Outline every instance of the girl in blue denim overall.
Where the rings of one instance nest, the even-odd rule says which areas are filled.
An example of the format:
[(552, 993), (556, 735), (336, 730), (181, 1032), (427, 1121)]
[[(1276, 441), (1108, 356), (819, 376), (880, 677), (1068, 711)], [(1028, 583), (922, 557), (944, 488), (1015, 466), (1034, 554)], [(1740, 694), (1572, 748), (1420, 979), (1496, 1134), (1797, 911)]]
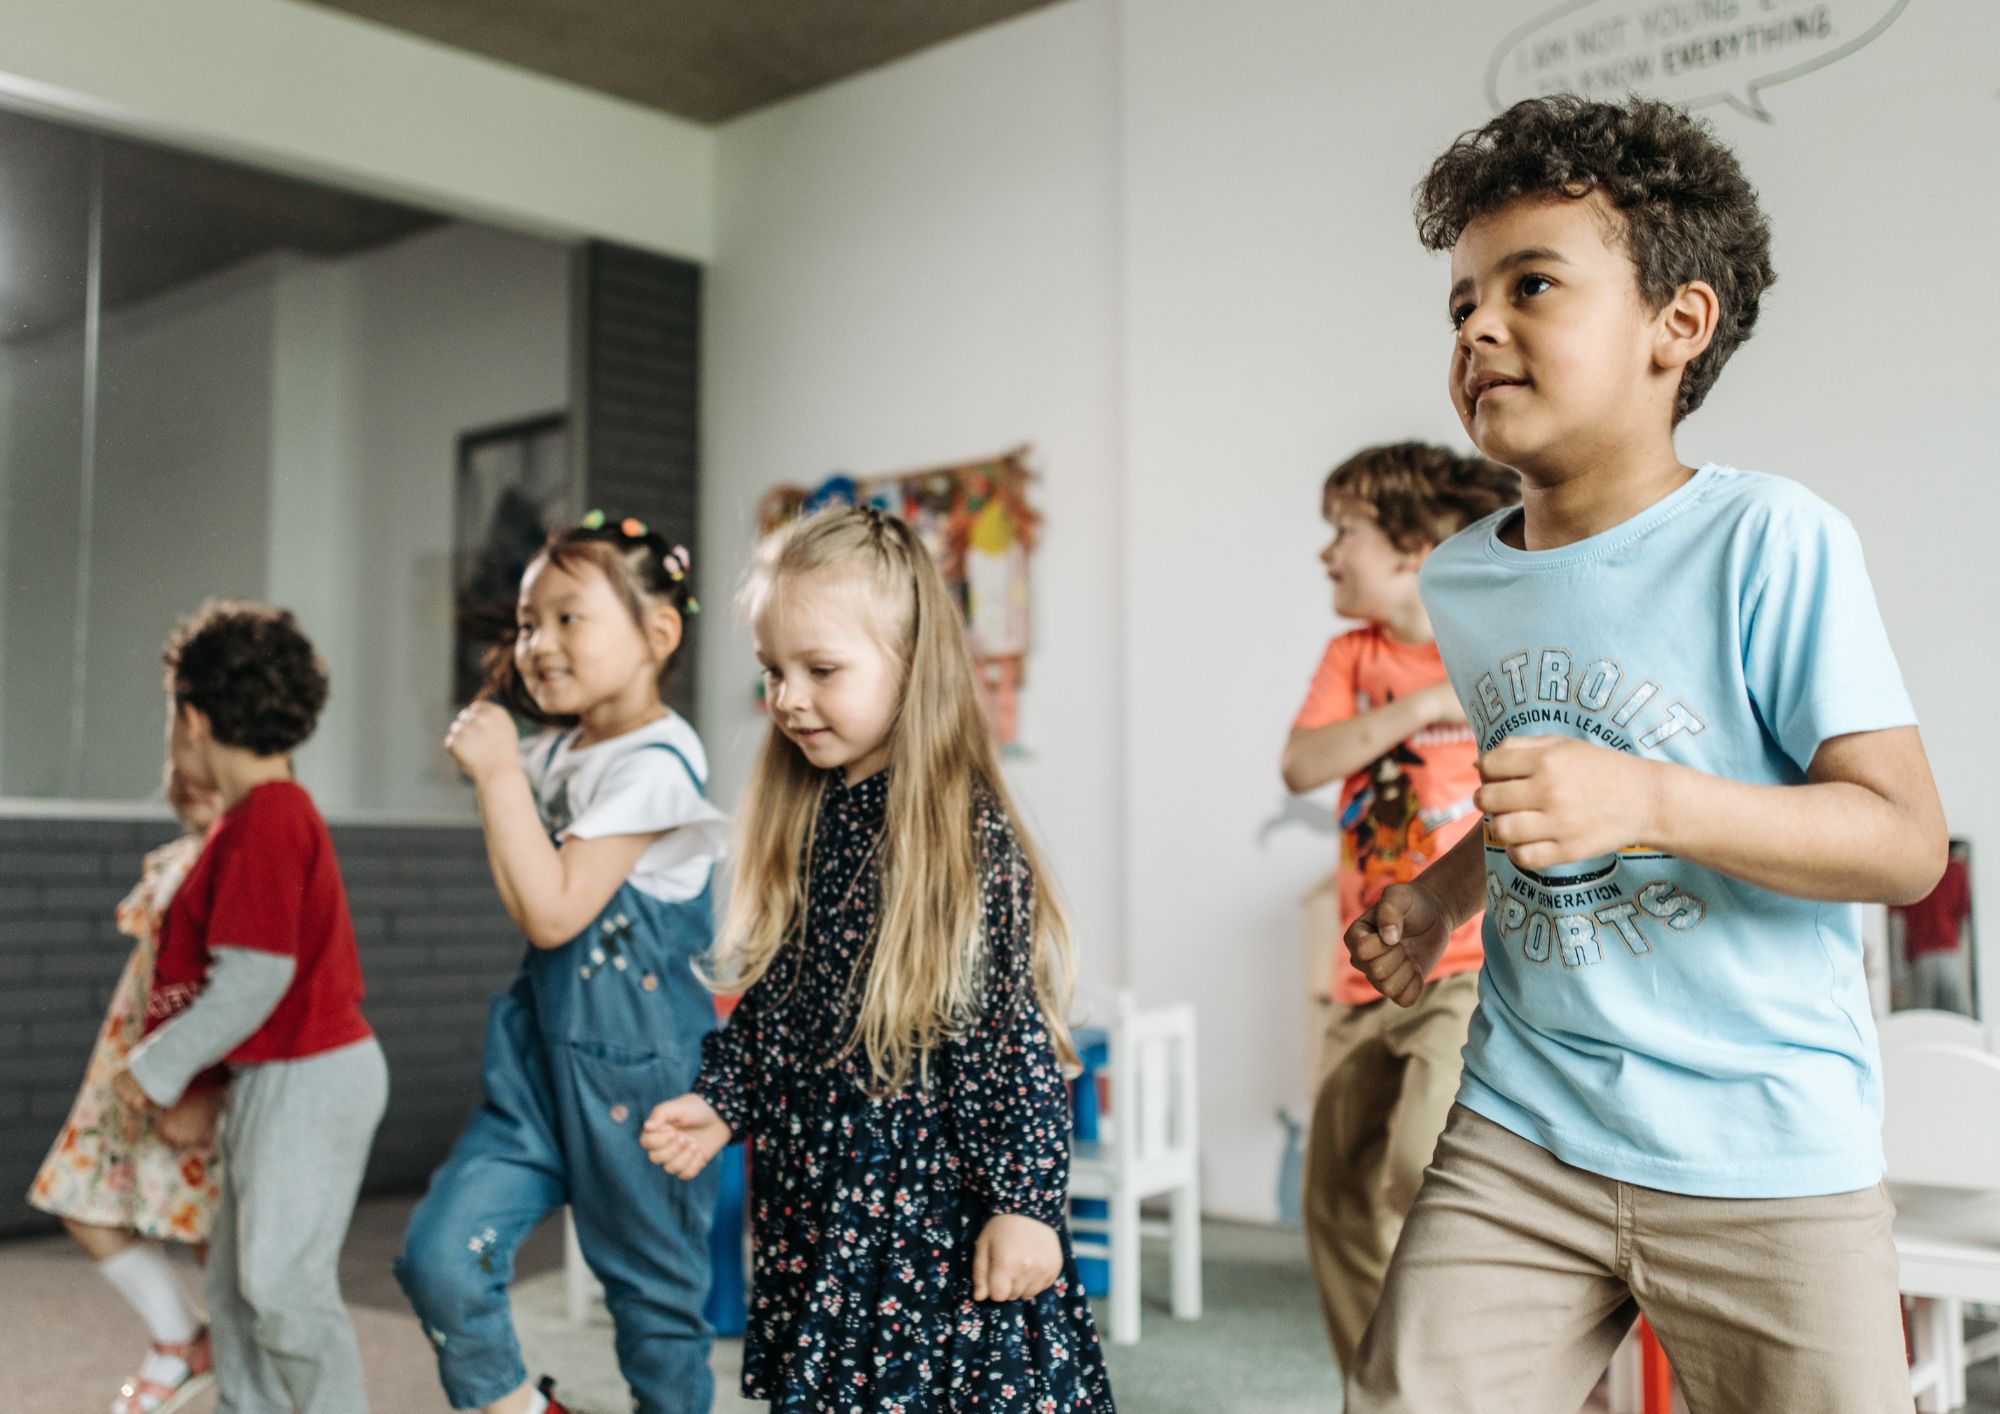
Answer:
[(746, 990), (727, 1027), (709, 1035), (694, 1085), (654, 1108), (641, 1142), (667, 1171), (694, 1181), (732, 1137), (751, 1146), (756, 1276), (740, 1388), (785, 1414), (1113, 1414), (1112, 1393), (1066, 1231), (1070, 1114), (1062, 1066), (1076, 1062), (1066, 1026), (1071, 954), (1062, 912), (1008, 796), (967, 653), (962, 616), (923, 544), (904, 522), (871, 510), (830, 512), (791, 526), (765, 548), (747, 595), (773, 726), (740, 810), (741, 838), (717, 980)]
[(687, 554), (632, 518), (610, 523), (595, 512), (576, 528), (555, 534), (525, 570), (512, 646), (495, 655), (493, 697), (551, 728), (520, 742), (508, 710), (483, 699), (461, 713), (445, 745), (476, 786), (496, 888), (530, 944), (519, 977), (493, 1004), (483, 1064), (484, 1098), (414, 1215), (395, 1271), (437, 1351), (441, 1378), (452, 1407), (521, 1414), (561, 1411), (548, 1380), (530, 1388), (509, 1312), (507, 1292), (519, 1243), (559, 1205), (571, 1207), (582, 1252), (606, 1290), (621, 1371), (644, 1414), (693, 1414), (710, 1409), (709, 1331), (702, 1318), (708, 1275), (707, 1237), (717, 1186), (678, 1184), (648, 1163), (637, 1136), (649, 1104), (690, 1085), (714, 1016), (710, 997), (691, 967), (712, 942), (709, 874), (724, 845), (724, 819), (704, 798), (705, 756), (694, 730), (662, 702), (661, 688), (691, 611)]

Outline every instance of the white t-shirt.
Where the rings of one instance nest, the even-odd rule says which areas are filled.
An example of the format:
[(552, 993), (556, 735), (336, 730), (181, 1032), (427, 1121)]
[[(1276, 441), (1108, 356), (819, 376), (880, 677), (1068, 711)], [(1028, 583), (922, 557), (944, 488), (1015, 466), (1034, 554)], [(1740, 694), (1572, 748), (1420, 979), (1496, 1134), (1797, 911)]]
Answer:
[(708, 766), (699, 737), (685, 719), (671, 715), (607, 741), (576, 748), (578, 729), (546, 730), (522, 742), (522, 760), (544, 827), (558, 841), (656, 833), (659, 837), (643, 852), (628, 879), (636, 889), (667, 903), (696, 898), (706, 886), (713, 866), (727, 852), (727, 819), (705, 799), (696, 778), (705, 784)]

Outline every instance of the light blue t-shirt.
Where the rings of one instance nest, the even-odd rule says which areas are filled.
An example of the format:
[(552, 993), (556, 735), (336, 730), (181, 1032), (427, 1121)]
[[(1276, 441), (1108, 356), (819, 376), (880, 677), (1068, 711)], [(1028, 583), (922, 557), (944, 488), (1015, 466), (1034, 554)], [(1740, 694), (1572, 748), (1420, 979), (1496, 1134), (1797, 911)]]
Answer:
[[(1460, 1102), (1573, 1165), (1615, 1179), (1700, 1197), (1787, 1197), (1854, 1191), (1882, 1176), (1880, 1065), (1864, 971), (1858, 907), (1790, 899), (1635, 843), (1628, 850), (1535, 875), (1517, 869), (1498, 846), (1486, 846), (1485, 971), (1466, 1050)], [(1850, 521), (1794, 482), (1713, 464), (1625, 524), (1555, 551), (1518, 551), (1497, 538), (1511, 508), (1471, 525), (1428, 557), (1421, 586), (1445, 664), (1485, 752), (1508, 736), (1558, 733), (1745, 783), (1797, 785), (1820, 744), (1831, 737), (1915, 722)]]

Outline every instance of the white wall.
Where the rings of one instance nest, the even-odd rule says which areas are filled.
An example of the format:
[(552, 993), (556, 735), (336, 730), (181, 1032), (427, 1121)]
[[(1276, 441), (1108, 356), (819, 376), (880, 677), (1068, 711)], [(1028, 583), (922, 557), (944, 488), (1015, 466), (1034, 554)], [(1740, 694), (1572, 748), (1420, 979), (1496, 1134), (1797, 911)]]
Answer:
[[(1248, 9), (1189, 0), (1075, 0), (723, 128), (718, 151), (717, 250), (708, 311), (708, 595), (737, 568), (754, 496), (771, 483), (948, 458), (1031, 435), (1048, 455), (1050, 535), (1036, 566), (1041, 643), (1028, 705), (1041, 775), (1022, 775), (1102, 968), (1104, 930), (1119, 930), (1125, 975), (1146, 999), (1201, 1002), (1208, 1203), (1219, 1212), (1262, 1217), (1274, 1212), (1279, 1105), (1300, 1106), (1307, 1087), (1297, 896), (1329, 867), (1332, 839), (1294, 823), (1258, 840), (1282, 802), (1274, 759), (1331, 620), (1318, 565), (1317, 485), (1327, 466), (1363, 443), (1411, 435), (1464, 444), (1444, 394), (1443, 261), (1416, 246), (1408, 190), (1451, 136), (1486, 119), (1485, 67), (1505, 35), (1546, 8), (1535, 0), (1363, 8), (1280, 0)], [(1993, 7), (1913, 6), (1869, 49), (1762, 95), (1774, 122), (1708, 110), (1765, 193), (1782, 273), (1759, 332), (1682, 435), (1681, 451), (1798, 476), (1857, 519), (1957, 829), (1980, 842), (1981, 898), (2000, 901), (2000, 788), (1980, 728), (1995, 680), (1976, 650), (2000, 576), (1971, 540), (1995, 519), (1999, 463), (1983, 424), (1975, 287), (2000, 195), (1977, 175), (2000, 169), (2000, 111), (1981, 63), (2000, 43)], [(725, 789), (740, 780), (754, 728), (741, 638), (710, 634), (706, 702)], [(1989, 945), (1984, 1004), (2000, 1015), (2000, 954)]]
[(9, 417), (0, 431), (0, 483), (5, 499), (0, 535), (7, 545), (6, 592), (0, 603), (6, 657), (0, 663), (0, 698), (5, 701), (6, 737), (0, 741), (0, 795), (58, 793), (68, 790), (72, 747), (68, 705), (78, 576), (75, 552), (80, 530), (78, 486), (82, 446), (83, 364), (81, 331), (72, 329), (0, 346), (0, 375), (8, 389)]
[(359, 600), (367, 578), (360, 534), (363, 494), (354, 385), (358, 352), (354, 310), (366, 260), (321, 261), (292, 256), (278, 261), (274, 280), (269, 401), (268, 572), (266, 597), (293, 610), (327, 664), (332, 687), (319, 726), (296, 760), (296, 768), (324, 810), (350, 811), (362, 798), (365, 753), (371, 749), (356, 681), (379, 634), (360, 615)]
[(711, 135), (693, 124), (296, 0), (7, 0), (0, 22), (0, 94), (13, 104), (81, 117), (151, 138), (261, 163), (451, 212), (559, 237), (596, 236), (697, 259), (710, 253)]
[(451, 716), (453, 613), (449, 576), (458, 435), (566, 408), (571, 254), (562, 244), (454, 223), (340, 261), (264, 256), (105, 319), (102, 341), (84, 726), (90, 747), (80, 779), (69, 772), (82, 366), (74, 328), (9, 348), (6, 367), (19, 410), (0, 442), (0, 480), (9, 490), (6, 694), (11, 722), (0, 795), (136, 800), (156, 792), (160, 767), (158, 654), (171, 624), (210, 596), (263, 598), (293, 608), (327, 661), (334, 687), (320, 730), (300, 755), (300, 774), (330, 812), (471, 817), (471, 797), (439, 749)]
[(350, 777), (357, 805), (402, 813), (470, 812), (471, 796), (440, 749), (452, 716), (452, 604), (450, 571), (457, 437), (464, 432), (562, 410), (569, 404), (569, 252), (560, 246), (485, 229), (453, 225), (365, 255), (352, 262), (350, 342), (344, 352), (349, 394), (343, 449), (348, 458), (355, 517), (350, 559), (329, 557), (324, 564), (351, 579), (353, 621), (360, 635), (354, 671), (344, 674), (333, 660), (337, 710), (361, 715), (331, 722), (355, 744)]
[(163, 298), (105, 317), (100, 333), (84, 675), (79, 699), (74, 654), (82, 497), (84, 362), (81, 330), (74, 325), (11, 344), (5, 362), (14, 410), (0, 446), (0, 478), (9, 487), (3, 535), (10, 547), (3, 614), (9, 628), (4, 693), (10, 710), (0, 794), (132, 799), (157, 793), (161, 762), (160, 647), (175, 619), (209, 595), (254, 595), (263, 591), (270, 303), (268, 269), (254, 264), (197, 282)]
[(1029, 757), (1009, 768), (1025, 810), (1052, 854), (1074, 909), (1086, 971), (1109, 981), (1123, 972), (1121, 689), (1117, 661), (1120, 553), (1115, 326), (1115, 192), (1111, 5), (1087, 0), (1052, 8), (723, 127), (718, 137), (718, 252), (705, 289), (703, 598), (719, 622), (703, 635), (703, 708), (719, 791), (733, 799), (765, 728), (752, 706), (757, 668), (729, 605), (753, 536), (755, 501), (774, 483), (811, 483), (840, 468), (864, 475), (982, 456), (1031, 439), (1046, 475), (1034, 492), (1048, 525), (1033, 568), (1034, 643), (1022, 721)]
[(155, 794), (160, 781), (163, 716), (160, 645), (175, 622), (209, 597), (262, 597), (267, 580), (266, 526), (269, 489), (272, 269), (259, 260), (105, 318), (102, 323), (91, 549), (92, 589), (86, 622), (87, 672), (82, 700), (86, 749), (80, 781), (64, 794), (128, 800)]
[[(1288, 893), (1323, 865), (1325, 845), (1302, 837), (1260, 856), (1245, 841), (1275, 794), (1272, 755), (1328, 622), (1314, 564), (1316, 478), (1330, 461), (1365, 441), (1420, 434), (1462, 443), (1442, 392), (1446, 355), (1443, 258), (1424, 255), (1411, 233), (1407, 192), (1436, 150), (1490, 113), (1481, 91), (1487, 59), (1506, 34), (1545, 8), (1536, 0), (1467, 7), (1438, 0), (1364, 9), (1297, 0), (1241, 9), (1169, 0), (1125, 9), (1127, 476), (1179, 494), (1131, 498), (1129, 685), (1134, 701), (1175, 700), (1175, 714), (1134, 714), (1128, 729), (1136, 761), (1171, 751), (1180, 721), (1210, 725), (1208, 768), (1199, 779), (1133, 772), (1129, 797), (1132, 936), (1148, 940), (1146, 983), (1203, 999), (1210, 1044), (1204, 1082), (1217, 1206), (1237, 1211), (1265, 1203), (1263, 1184), (1228, 1158), (1257, 1139), (1263, 1111), (1294, 1089), (1291, 1057), (1253, 1041), (1295, 973), (1268, 946), (1289, 924)], [(1987, 61), (2000, 45), (2000, 12), (1991, 6), (1913, 5), (1873, 47), (1763, 95), (1776, 120), (1766, 126), (1726, 108), (1709, 113), (1766, 195), (1781, 277), (1760, 330), (1680, 437), (1681, 452), (1782, 472), (1809, 483), (1856, 518), (1957, 830), (1976, 840), (1990, 939), (2000, 903), (2000, 788), (1985, 727), (1996, 678), (1980, 653), (2000, 575), (1974, 542), (2000, 511), (1975, 295), (2000, 209), (2000, 114)], [(1211, 558), (1224, 593), (1188, 608), (1171, 593), (1195, 557)], [(1227, 886), (1183, 902), (1155, 885), (1228, 859)], [(1989, 943), (1984, 1005), (2000, 1015), (2000, 949)], [(1188, 672), (1184, 641), (1203, 644), (1210, 671)], [(1217, 938), (1229, 938), (1242, 966), (1216, 966)]]

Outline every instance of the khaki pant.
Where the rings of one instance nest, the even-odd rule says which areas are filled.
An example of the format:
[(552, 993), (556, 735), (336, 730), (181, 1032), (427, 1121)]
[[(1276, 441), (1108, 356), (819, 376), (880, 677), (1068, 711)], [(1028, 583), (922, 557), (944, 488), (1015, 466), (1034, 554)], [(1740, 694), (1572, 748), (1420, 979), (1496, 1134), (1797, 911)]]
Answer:
[(1890, 1200), (1883, 1186), (1822, 1197), (1747, 1200), (1688, 1197), (1621, 1183), (1578, 1169), (1463, 1107), (1456, 1105), (1402, 1235), (1375, 1320), (1366, 1333), (1346, 1395), (1346, 1414), (1557, 1414), (1578, 1408), (1638, 1313), (1650, 1318), (1694, 1414), (1905, 1414), (1912, 1408), (1901, 1326)]
[(1416, 1006), (1405, 1010), (1385, 1001), (1334, 1010), (1320, 1055), (1321, 1078), (1310, 1126), (1305, 1161), (1303, 1214), (1309, 1250), (1331, 1343), (1343, 1373), (1353, 1367), (1355, 1354), (1376, 1305), (1398, 1236), (1456, 1094), (1469, 1019), (1477, 1001), (1477, 973), (1462, 973), (1427, 984)]

